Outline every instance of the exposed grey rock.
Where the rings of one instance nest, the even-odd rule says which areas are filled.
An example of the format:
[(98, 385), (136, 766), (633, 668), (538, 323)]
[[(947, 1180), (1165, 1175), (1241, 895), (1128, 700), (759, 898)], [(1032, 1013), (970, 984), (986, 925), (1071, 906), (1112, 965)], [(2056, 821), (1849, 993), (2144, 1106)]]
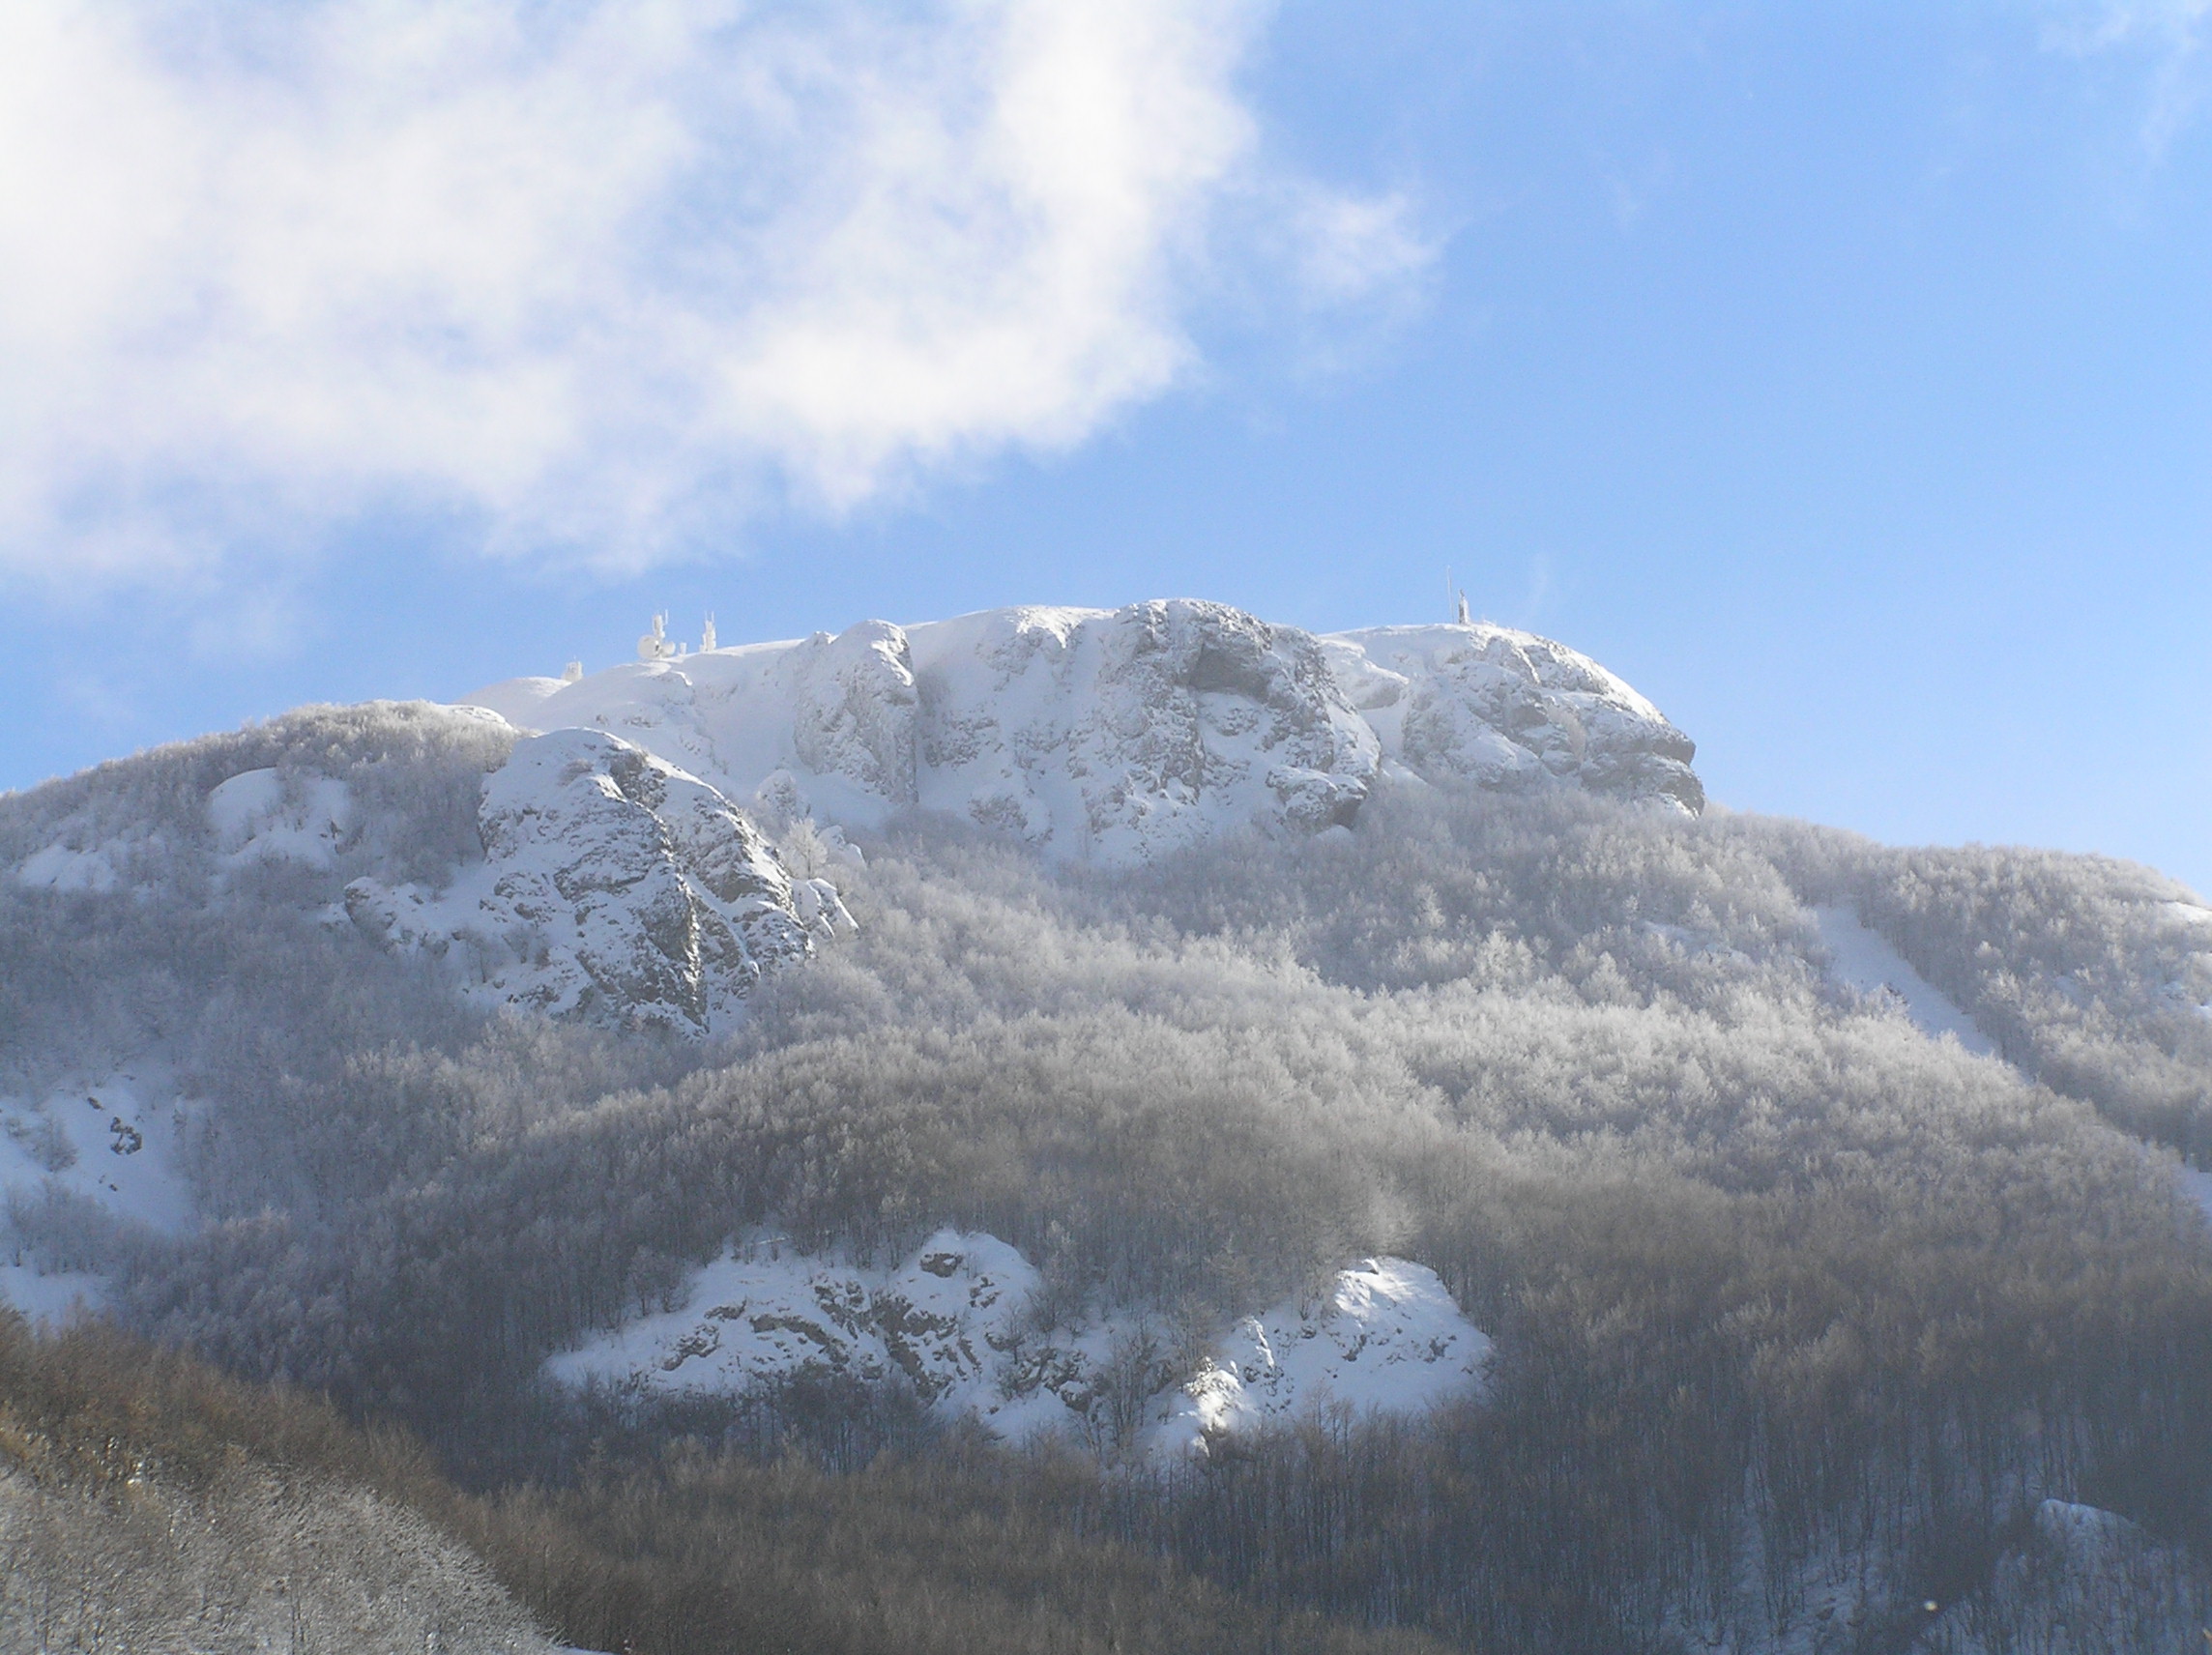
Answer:
[(460, 946), (477, 967), (478, 992), (534, 1009), (699, 1032), (724, 1022), (766, 973), (806, 956), (815, 939), (852, 922), (827, 881), (794, 882), (758, 828), (716, 790), (620, 738), (589, 730), (564, 730), (519, 741), (508, 763), (485, 779), (480, 817), (486, 862), (445, 893), (389, 887), (365, 877), (347, 886), (344, 906), (356, 925), (392, 946), (447, 954)]

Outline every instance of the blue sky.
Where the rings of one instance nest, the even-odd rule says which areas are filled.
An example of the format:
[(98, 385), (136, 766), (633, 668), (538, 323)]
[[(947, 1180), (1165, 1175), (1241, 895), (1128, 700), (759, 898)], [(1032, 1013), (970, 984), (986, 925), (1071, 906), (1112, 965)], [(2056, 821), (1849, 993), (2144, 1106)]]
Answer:
[(1441, 617), (1447, 567), (1488, 617), (1557, 636), (1615, 668), (1694, 736), (1713, 797), (1908, 842), (2026, 841), (2140, 858), (2212, 891), (2212, 11), (2200, 0), (2160, 5), (1235, 4), (1213, 0), (747, 8), (703, 0), (485, 6), (471, 35), (402, 0), (257, 7), (20, 8), (10, 59), (102, 112), (97, 131), (1, 74), (0, 207), (0, 786), (312, 700), (456, 695), (499, 677), (624, 658), (650, 611), (716, 612), (724, 642), (1022, 602), (1208, 595), (1316, 629)]

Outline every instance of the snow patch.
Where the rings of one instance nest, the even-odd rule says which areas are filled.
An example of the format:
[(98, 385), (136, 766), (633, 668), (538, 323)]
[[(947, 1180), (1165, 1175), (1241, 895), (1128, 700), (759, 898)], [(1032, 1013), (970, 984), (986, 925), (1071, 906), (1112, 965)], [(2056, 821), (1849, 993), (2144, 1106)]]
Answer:
[(48, 888), (62, 892), (106, 893), (116, 889), (121, 881), (112, 855), (117, 848), (112, 842), (89, 849), (77, 849), (60, 844), (45, 846), (19, 864), (15, 875), (18, 884), (30, 888)]
[(49, 1190), (84, 1199), (119, 1218), (164, 1233), (177, 1234), (194, 1222), (194, 1205), (183, 1168), (183, 1141), (190, 1120), (203, 1106), (179, 1096), (173, 1077), (156, 1064), (59, 1088), (40, 1097), (0, 1097), (0, 1187), (11, 1199)]
[(2183, 1193), (2200, 1209), (2208, 1223), (2212, 1223), (2212, 1174), (2184, 1164), (2177, 1169), (2177, 1175)]
[(1830, 974), (1836, 981), (1864, 995), (1891, 1002), (1933, 1038), (1954, 1037), (1966, 1051), (1985, 1056), (1997, 1056), (1996, 1048), (1962, 1010), (1923, 978), (1883, 937), (1863, 924), (1852, 910), (1843, 907), (1819, 907), (1813, 910), (1822, 943), (1831, 956)]
[(287, 778), (275, 769), (260, 769), (236, 774), (210, 791), (205, 811), (222, 861), (233, 868), (256, 860), (294, 861), (316, 867), (329, 868), (349, 833), (355, 813), (348, 787), (335, 778), (308, 775)]
[(106, 1284), (103, 1278), (89, 1271), (44, 1271), (29, 1261), (10, 1262), (0, 1257), (0, 1303), (14, 1308), (35, 1326), (50, 1329), (62, 1327), (77, 1316), (98, 1314), (105, 1301)]
[(861, 1267), (841, 1255), (805, 1256), (768, 1236), (751, 1237), (692, 1276), (680, 1307), (632, 1321), (549, 1361), (546, 1372), (560, 1383), (671, 1396), (742, 1395), (814, 1370), (877, 1384), (902, 1378), (936, 1411), (974, 1418), (1010, 1441), (1055, 1433), (1104, 1445), (1133, 1436), (1150, 1453), (1202, 1452), (1218, 1437), (1289, 1423), (1336, 1405), (1356, 1415), (1417, 1412), (1450, 1397), (1478, 1393), (1491, 1342), (1461, 1314), (1432, 1270), (1396, 1259), (1370, 1260), (1337, 1274), (1326, 1292), (1238, 1322), (1189, 1374), (1169, 1368), (1160, 1338), (1141, 1315), (1108, 1315), (1054, 1329), (1036, 1325), (1037, 1270), (1014, 1248), (992, 1235), (942, 1229), (897, 1267)]
[(1434, 1270), (1397, 1259), (1369, 1260), (1338, 1273), (1329, 1292), (1316, 1300), (1288, 1300), (1265, 1316), (1242, 1320), (1181, 1389), (1158, 1436), (1162, 1448), (1203, 1453), (1211, 1438), (1295, 1420), (1336, 1403), (1359, 1414), (1413, 1414), (1480, 1386), (1492, 1342), (1463, 1316)]
[(79, 1305), (96, 1311), (104, 1300), (106, 1281), (99, 1273), (76, 1269), (49, 1270), (35, 1245), (26, 1246), (14, 1217), (56, 1200), (81, 1202), (121, 1225), (174, 1235), (193, 1226), (197, 1211), (184, 1164), (184, 1139), (205, 1104), (180, 1096), (174, 1077), (159, 1063), (145, 1063), (91, 1081), (60, 1086), (40, 1096), (0, 1096), (0, 1298), (35, 1321), (58, 1323)]

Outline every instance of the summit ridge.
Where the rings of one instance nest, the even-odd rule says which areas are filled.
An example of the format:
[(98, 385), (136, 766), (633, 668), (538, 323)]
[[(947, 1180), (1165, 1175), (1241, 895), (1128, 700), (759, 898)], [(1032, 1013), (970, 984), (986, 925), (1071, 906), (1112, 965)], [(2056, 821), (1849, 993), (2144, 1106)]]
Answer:
[(870, 619), (837, 634), (681, 653), (656, 634), (654, 656), (573, 679), (519, 678), (489, 685), (464, 698), (528, 730), (595, 729), (620, 736), (775, 821), (807, 817), (866, 829), (908, 807), (944, 812), (1035, 846), (1053, 860), (1125, 865), (1188, 848), (1240, 826), (1318, 831), (1348, 825), (1382, 781), (1509, 790), (1567, 783), (1695, 815), (1704, 803), (1691, 740), (1617, 676), (1559, 643), (1487, 623), (1381, 627), (1319, 635), (1212, 602), (1169, 598), (1106, 610), (1037, 606), (996, 609), (907, 627)]

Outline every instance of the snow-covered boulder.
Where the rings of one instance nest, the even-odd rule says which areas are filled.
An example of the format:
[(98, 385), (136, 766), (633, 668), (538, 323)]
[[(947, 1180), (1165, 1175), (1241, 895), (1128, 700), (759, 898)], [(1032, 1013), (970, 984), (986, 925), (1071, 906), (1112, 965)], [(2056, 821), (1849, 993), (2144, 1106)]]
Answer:
[(624, 740), (596, 731), (565, 730), (518, 741), (508, 763), (486, 778), (479, 817), (486, 859), (440, 892), (361, 877), (346, 886), (343, 907), (352, 923), (390, 947), (447, 955), (458, 946), (475, 967), (472, 993), (547, 1012), (702, 1032), (723, 1023), (766, 973), (808, 954), (814, 939), (852, 924), (833, 886), (811, 880), (800, 892), (758, 828), (717, 790)]

